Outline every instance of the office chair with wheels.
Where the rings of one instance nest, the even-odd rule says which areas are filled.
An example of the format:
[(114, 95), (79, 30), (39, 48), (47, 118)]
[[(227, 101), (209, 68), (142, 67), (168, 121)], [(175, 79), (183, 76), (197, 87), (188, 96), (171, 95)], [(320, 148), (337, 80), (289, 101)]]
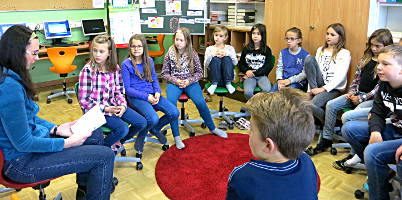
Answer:
[(160, 34), (156, 36), (158, 37), (157, 38), (156, 40), (159, 46), (159, 50), (155, 51), (151, 50), (148, 51), (150, 57), (155, 58), (155, 57), (159, 57), (163, 55), (164, 55), (165, 51), (165, 49), (163, 43), (165, 36), (164, 34)]
[[(116, 154), (120, 154), (121, 156), (122, 157), (116, 156), (114, 161), (119, 162), (135, 162), (136, 164), (136, 169), (140, 171), (143, 167), (143, 165), (141, 161), (142, 157), (142, 154), (136, 154), (136, 157), (126, 157), (126, 151), (123, 145), (117, 150)], [(153, 138), (149, 133), (145, 139), (145, 142), (160, 143), (157, 139)], [(111, 129), (105, 126), (101, 127), (103, 133), (106, 135), (111, 133), (112, 131)], [(74, 86), (74, 90), (78, 99), (79, 82), (76, 82)], [(135, 142), (135, 137), (124, 142), (124, 144), (132, 143)], [(162, 144), (162, 150), (165, 151), (170, 147), (168, 145)], [(167, 127), (166, 126), (165, 128), (160, 131), (166, 135), (167, 129)]]
[(49, 48), (47, 49), (47, 53), (49, 57), (50, 62), (54, 65), (53, 66), (49, 68), (49, 70), (60, 75), (61, 78), (63, 78), (63, 90), (59, 92), (51, 92), (51, 94), (47, 97), (47, 101), (48, 105), (51, 101), (51, 99), (57, 97), (62, 96), (66, 96), (69, 104), (71, 104), (72, 100), (69, 94), (73, 94), (76, 93), (72, 90), (67, 90), (66, 80), (67, 74), (73, 72), (76, 68), (77, 70), (77, 66), (72, 64), (77, 54), (77, 51), (75, 47), (52, 47), (54, 48)]
[[(10, 192), (17, 191), (22, 190), (20, 189), (31, 187), (36, 190), (39, 190), (39, 200), (46, 200), (46, 195), (43, 188), (47, 187), (52, 179), (49, 179), (37, 182), (31, 183), (18, 183), (13, 181), (9, 179), (3, 175), (4, 159), (4, 155), (2, 150), (0, 148), (0, 184), (1, 184), (8, 188), (2, 188), (0, 189), (0, 193)], [(57, 200), (61, 200), (62, 198), (61, 194), (60, 193), (53, 199)]]

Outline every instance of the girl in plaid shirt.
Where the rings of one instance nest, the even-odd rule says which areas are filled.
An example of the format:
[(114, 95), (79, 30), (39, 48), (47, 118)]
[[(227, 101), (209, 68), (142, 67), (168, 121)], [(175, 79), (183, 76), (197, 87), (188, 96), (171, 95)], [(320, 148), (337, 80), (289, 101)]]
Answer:
[[(90, 56), (90, 61), (83, 68), (79, 76), (79, 91), (78, 96), (80, 105), (84, 112), (88, 111), (94, 106), (98, 104), (105, 116), (107, 122), (106, 122), (105, 126), (113, 130), (112, 134), (107, 135), (104, 141), (104, 145), (109, 147), (116, 143), (119, 147), (121, 141), (123, 144), (125, 140), (129, 139), (146, 127), (146, 119), (135, 111), (128, 107), (126, 101), (124, 93), (125, 92), (120, 68), (117, 63), (117, 56), (114, 42), (109, 35), (98, 35), (93, 39)], [(135, 143), (136, 149), (143, 149)], [(130, 130), (126, 123), (131, 124)]]

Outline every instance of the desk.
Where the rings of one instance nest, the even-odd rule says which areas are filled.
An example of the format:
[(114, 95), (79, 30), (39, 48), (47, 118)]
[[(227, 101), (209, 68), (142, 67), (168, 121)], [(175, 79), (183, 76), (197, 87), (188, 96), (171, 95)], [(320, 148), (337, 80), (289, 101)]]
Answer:
[[(80, 55), (85, 55), (90, 53), (89, 46), (89, 44), (87, 43), (84, 44), (76, 46), (71, 46), (74, 47), (77, 49), (77, 56)], [(51, 47), (49, 46), (45, 46), (41, 48), (40, 47), (39, 54), (39, 59), (41, 60), (48, 59), (47, 51), (47, 47)]]

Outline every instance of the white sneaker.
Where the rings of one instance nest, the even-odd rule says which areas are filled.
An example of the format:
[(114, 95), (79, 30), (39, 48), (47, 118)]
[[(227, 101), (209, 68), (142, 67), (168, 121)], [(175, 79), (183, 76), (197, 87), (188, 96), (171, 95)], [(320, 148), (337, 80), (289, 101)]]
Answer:
[(211, 132), (220, 137), (224, 138), (228, 138), (228, 136), (226, 132), (227, 131), (220, 130), (222, 129), (215, 128), (215, 129), (211, 131)]

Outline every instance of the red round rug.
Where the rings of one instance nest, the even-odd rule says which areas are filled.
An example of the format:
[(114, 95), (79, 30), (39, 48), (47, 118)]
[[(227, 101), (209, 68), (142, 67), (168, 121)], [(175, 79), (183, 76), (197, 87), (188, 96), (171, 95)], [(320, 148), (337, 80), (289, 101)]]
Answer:
[(155, 174), (158, 185), (167, 197), (174, 200), (192, 200), (199, 199), (218, 200), (225, 199), (227, 188), (228, 178), (234, 167), (242, 164), (253, 158), (248, 143), (249, 136), (245, 134), (236, 134), (230, 133), (228, 139), (224, 139), (211, 134), (197, 136), (184, 140), (186, 147), (183, 151), (172, 147), (161, 155), (156, 165)]

